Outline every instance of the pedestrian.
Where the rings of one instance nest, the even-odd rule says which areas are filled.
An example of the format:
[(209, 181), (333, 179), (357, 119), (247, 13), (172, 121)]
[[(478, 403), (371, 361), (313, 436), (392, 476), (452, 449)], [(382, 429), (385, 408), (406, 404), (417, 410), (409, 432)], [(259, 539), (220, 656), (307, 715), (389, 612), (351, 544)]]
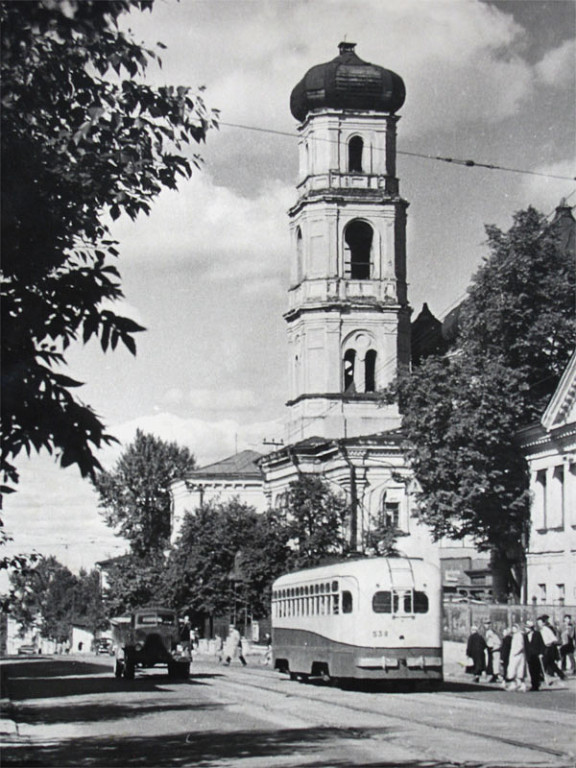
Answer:
[(507, 675), (509, 682), (507, 688), (509, 690), (517, 690), (526, 691), (525, 676), (526, 678), (526, 657), (524, 637), (518, 624), (514, 623), (511, 628), (511, 635), (510, 654), (507, 669)]
[(471, 628), (471, 633), (467, 640), (466, 654), (472, 661), (473, 682), (479, 682), (480, 677), (486, 668), (486, 643), (483, 637), (479, 634), (477, 626), (473, 625)]
[(500, 637), (493, 628), (490, 619), (484, 622), (486, 628), (485, 639), (488, 657), (486, 673), (490, 676), (489, 682), (498, 682), (499, 676), (501, 641)]
[(525, 625), (524, 640), (527, 665), (531, 681), (531, 691), (538, 691), (543, 680), (543, 657), (545, 650), (545, 646), (540, 632), (536, 629), (532, 620), (526, 620)]
[(264, 665), (271, 665), (272, 650), (272, 646), (271, 635), (268, 633), (266, 633), (264, 640), (266, 646), (266, 650), (261, 663)]
[(543, 657), (544, 672), (551, 677), (558, 676), (561, 680), (565, 680), (565, 675), (558, 666), (559, 653), (558, 648), (559, 642), (555, 629), (551, 626), (549, 617), (547, 614), (538, 617), (537, 621), (540, 633), (545, 646)]
[(183, 625), (180, 631), (180, 639), (182, 646), (184, 654), (189, 658), (191, 658), (191, 625), (189, 616), (185, 616)]
[(568, 672), (568, 666), (570, 666), (572, 675), (576, 673), (575, 649), (576, 647), (575, 636), (576, 634), (574, 625), (569, 615), (565, 615), (563, 619), (563, 624), (561, 632), (561, 644), (560, 648), (561, 664), (561, 668), (563, 672)]
[(227, 636), (225, 647), (225, 660), (224, 665), (229, 666), (232, 658), (238, 657), (243, 667), (247, 665), (247, 664), (242, 652), (242, 642), (240, 633), (234, 625), (230, 625), (228, 637)]
[(511, 628), (504, 628), (500, 652), (500, 672), (502, 679), (502, 685), (504, 688), (508, 680), (507, 670), (510, 656), (510, 651), (512, 639)]

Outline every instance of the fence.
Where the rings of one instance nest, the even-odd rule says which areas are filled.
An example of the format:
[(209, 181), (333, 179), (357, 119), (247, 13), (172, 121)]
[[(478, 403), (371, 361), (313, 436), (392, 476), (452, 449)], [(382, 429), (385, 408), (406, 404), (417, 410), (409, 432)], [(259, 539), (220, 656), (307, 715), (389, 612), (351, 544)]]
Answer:
[(543, 605), (479, 604), (464, 604), (444, 603), (443, 610), (443, 640), (466, 641), (470, 633), (471, 625), (481, 626), (488, 619), (497, 633), (501, 636), (504, 629), (514, 623), (522, 624), (528, 619), (536, 620), (539, 615), (547, 614), (554, 626), (560, 627), (564, 616), (569, 615), (574, 619), (576, 615), (576, 606)]

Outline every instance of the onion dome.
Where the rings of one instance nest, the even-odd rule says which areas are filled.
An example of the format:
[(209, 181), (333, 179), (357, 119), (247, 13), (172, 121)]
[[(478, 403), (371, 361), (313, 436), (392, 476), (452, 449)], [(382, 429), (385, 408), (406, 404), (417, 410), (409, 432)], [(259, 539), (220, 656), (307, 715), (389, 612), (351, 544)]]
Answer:
[(290, 102), (291, 114), (302, 123), (311, 110), (326, 108), (361, 110), (370, 110), (389, 113), (395, 113), (405, 102), (405, 86), (401, 77), (394, 72), (362, 60), (355, 53), (355, 43), (341, 42), (339, 46), (340, 55), (329, 62), (312, 67), (292, 91)]

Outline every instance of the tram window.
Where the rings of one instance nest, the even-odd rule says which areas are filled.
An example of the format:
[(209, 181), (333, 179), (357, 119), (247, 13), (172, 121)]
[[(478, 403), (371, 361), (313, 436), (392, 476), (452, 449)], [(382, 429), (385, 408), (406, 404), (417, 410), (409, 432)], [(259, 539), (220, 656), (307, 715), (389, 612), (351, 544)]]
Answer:
[(411, 590), (404, 593), (403, 598), (403, 610), (405, 614), (409, 614), (413, 613), (412, 602), (412, 592)]
[(338, 583), (337, 581), (333, 581), (332, 584), (332, 591), (334, 592), (338, 592), (338, 587), (339, 589)]
[(392, 593), (389, 591), (379, 591), (374, 594), (372, 602), (373, 611), (376, 613), (392, 613)]
[(351, 613), (353, 609), (353, 601), (351, 592), (347, 591), (342, 591), (342, 613)]
[(427, 613), (429, 608), (429, 602), (426, 593), (419, 591), (414, 591), (414, 613)]
[(334, 614), (339, 614), (339, 594), (334, 594), (332, 597), (333, 603), (332, 605)]
[(383, 591), (379, 591), (374, 594), (372, 602), (373, 611), (376, 613), (397, 613), (399, 606), (399, 596), (397, 592)]

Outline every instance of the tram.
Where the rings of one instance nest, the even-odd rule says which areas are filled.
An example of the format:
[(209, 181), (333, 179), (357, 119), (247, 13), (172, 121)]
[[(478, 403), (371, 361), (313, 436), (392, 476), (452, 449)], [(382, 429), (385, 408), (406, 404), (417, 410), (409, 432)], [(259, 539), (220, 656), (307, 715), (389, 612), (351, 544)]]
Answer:
[(272, 633), (273, 667), (279, 671), (289, 673), (291, 678), (305, 680), (318, 677), (339, 682), (354, 680), (418, 682), (428, 681), (431, 687), (437, 687), (442, 682), (441, 595), (441, 575), (438, 566), (418, 558), (396, 557), (375, 557), (346, 561), (283, 575), (274, 582), (272, 592)]

